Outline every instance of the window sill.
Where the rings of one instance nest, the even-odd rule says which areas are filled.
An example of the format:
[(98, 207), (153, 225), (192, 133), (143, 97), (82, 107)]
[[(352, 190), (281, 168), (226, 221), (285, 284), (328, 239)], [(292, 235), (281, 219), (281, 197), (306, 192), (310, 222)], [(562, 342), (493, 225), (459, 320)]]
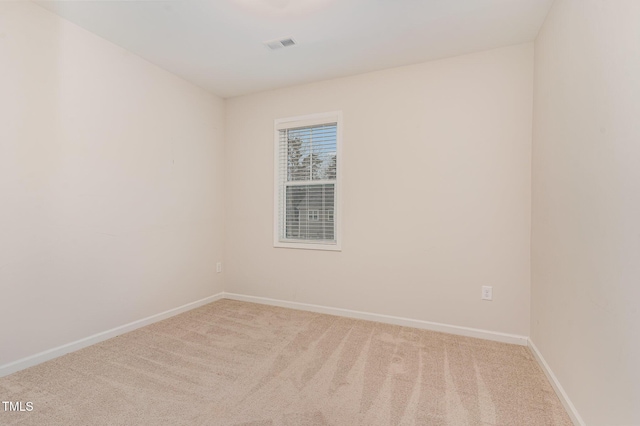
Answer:
[(284, 248), (297, 249), (310, 250), (333, 251), (341, 251), (341, 247), (339, 243), (328, 244), (326, 243), (309, 243), (290, 241), (275, 241), (274, 244), (274, 248)]

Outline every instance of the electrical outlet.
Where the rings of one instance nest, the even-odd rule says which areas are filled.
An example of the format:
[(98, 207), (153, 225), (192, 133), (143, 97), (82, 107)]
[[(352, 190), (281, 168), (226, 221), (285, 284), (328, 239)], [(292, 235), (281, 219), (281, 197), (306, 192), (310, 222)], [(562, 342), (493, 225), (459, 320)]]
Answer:
[(222, 262), (217, 262), (216, 265), (216, 271), (217, 273), (221, 273), (222, 271)]
[(482, 292), (481, 299), (484, 300), (491, 301), (492, 299), (492, 286), (482, 286)]

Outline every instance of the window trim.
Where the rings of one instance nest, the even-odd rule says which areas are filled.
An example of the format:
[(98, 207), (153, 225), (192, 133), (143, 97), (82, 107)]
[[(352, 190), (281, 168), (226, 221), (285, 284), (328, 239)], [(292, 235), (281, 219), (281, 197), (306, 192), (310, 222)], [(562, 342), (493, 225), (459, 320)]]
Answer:
[[(342, 110), (322, 113), (282, 118), (274, 120), (274, 147), (273, 156), (274, 178), (274, 188), (273, 244), (274, 248), (286, 248), (316, 250), (342, 251), (342, 182), (342, 164), (344, 160), (342, 152)], [(337, 161), (335, 187), (334, 218), (335, 234), (336, 243), (328, 243), (324, 242), (314, 243), (307, 240), (293, 240), (281, 241), (279, 237), (282, 224), (279, 223), (279, 209), (281, 200), (279, 198), (280, 171), (279, 166), (279, 131), (285, 129), (325, 124), (337, 122), (336, 137), (336, 149)]]

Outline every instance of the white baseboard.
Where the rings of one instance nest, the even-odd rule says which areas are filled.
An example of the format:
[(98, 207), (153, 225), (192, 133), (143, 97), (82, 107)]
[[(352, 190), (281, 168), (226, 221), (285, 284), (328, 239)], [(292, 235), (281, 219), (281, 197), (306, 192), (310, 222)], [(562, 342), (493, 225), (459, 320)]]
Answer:
[(219, 293), (145, 318), (105, 331), (95, 334), (79, 340), (26, 357), (0, 366), (0, 378), (21, 370), (78, 350), (122, 334), (132, 331), (136, 329), (165, 319), (215, 301), (224, 298), (224, 292)]
[[(429, 330), (525, 346), (530, 342), (529, 337), (491, 331), (399, 317), (310, 304), (273, 299), (267, 298), (223, 292), (216, 294), (121, 326), (54, 348), (0, 366), (0, 378), (21, 370), (78, 350), (136, 329), (162, 320), (201, 306), (224, 298), (283, 307), (359, 319)], [(536, 348), (533, 353), (537, 353)]]
[(225, 292), (223, 297), (229, 299), (237, 300), (301, 310), (333, 315), (379, 322), (447, 333), (525, 346), (528, 344), (528, 337), (498, 332), (439, 323), (393, 316), (351, 310), (339, 308), (273, 299)]
[(530, 338), (528, 340), (528, 346), (544, 372), (570, 417), (575, 426), (586, 426), (584, 422), (555, 375), (536, 346)]

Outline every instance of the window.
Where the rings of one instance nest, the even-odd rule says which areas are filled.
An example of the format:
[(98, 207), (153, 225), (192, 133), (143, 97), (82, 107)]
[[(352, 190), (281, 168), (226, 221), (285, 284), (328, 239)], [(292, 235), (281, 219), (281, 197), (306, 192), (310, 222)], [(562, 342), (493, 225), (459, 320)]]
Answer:
[(279, 247), (331, 250), (340, 250), (340, 230), (339, 226), (340, 198), (340, 126), (341, 112), (275, 120), (275, 213), (274, 246)]

